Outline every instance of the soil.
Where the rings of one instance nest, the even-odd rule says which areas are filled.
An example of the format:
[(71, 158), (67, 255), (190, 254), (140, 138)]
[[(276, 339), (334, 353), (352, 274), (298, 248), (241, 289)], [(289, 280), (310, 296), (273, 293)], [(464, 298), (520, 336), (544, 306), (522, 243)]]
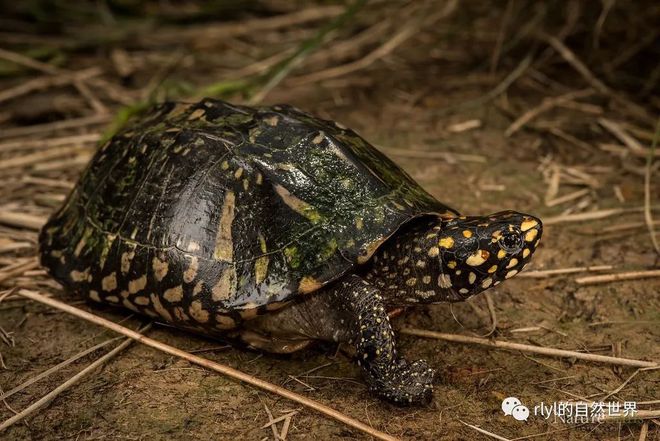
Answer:
[[(286, 102), (349, 126), (386, 153), (438, 199), (466, 214), (485, 214), (508, 209), (532, 213), (546, 220), (571, 209), (577, 212), (644, 205), (644, 158), (620, 155), (599, 148), (604, 143), (623, 145), (597, 122), (601, 117), (620, 122), (646, 147), (654, 127), (634, 119), (606, 96), (595, 94), (573, 106), (554, 107), (511, 136), (504, 135), (513, 120), (548, 97), (589, 86), (559, 55), (535, 71), (518, 78), (504, 93), (490, 94), (525, 56), (509, 52), (492, 74), (477, 59), (491, 55), (493, 46), (479, 47), (475, 36), (444, 40), (429, 52), (430, 30), (364, 70), (316, 84), (295, 86), (295, 76), (270, 91), (266, 103)], [(381, 401), (368, 392), (352, 359), (334, 346), (321, 344), (290, 356), (260, 354), (159, 325), (148, 332), (150, 337), (203, 356), (308, 396), (403, 440), (489, 439), (468, 424), (510, 439), (532, 438), (554, 440), (639, 439), (642, 420), (578, 424), (556, 421), (534, 414), (534, 406), (577, 399), (639, 402), (638, 409), (658, 409), (660, 396), (660, 372), (496, 349), (402, 335), (398, 337), (400, 351), (410, 360), (422, 358), (439, 370), (431, 404), (401, 408)], [(267, 412), (276, 417), (295, 411), (286, 439), (369, 439), (365, 435), (303, 407), (135, 343), (102, 367), (33, 415), (0, 435), (6, 440), (149, 440), (274, 439)], [(533, 278), (516, 277), (490, 290), (497, 321), (494, 339), (641, 360), (660, 360), (660, 278), (582, 285), (575, 281), (594, 272)], [(0, 327), (10, 335), (12, 344), (0, 343), (4, 367), (0, 369), (0, 386), (6, 391), (88, 347), (115, 336), (111, 332), (45, 306), (11, 296), (0, 303)], [(640, 210), (596, 220), (552, 223), (545, 227), (542, 243), (527, 271), (611, 264), (611, 272), (657, 268), (658, 260)], [(396, 327), (406, 326), (471, 336), (488, 335), (492, 321), (484, 295), (461, 304), (425, 306), (410, 310), (393, 321)], [(74, 88), (59, 88), (11, 100), (2, 112), (5, 128), (47, 122), (54, 113), (73, 117), (81, 99)], [(27, 286), (134, 329), (144, 322), (123, 310), (87, 304), (61, 290), (39, 272), (5, 282), (1, 288)], [(2, 174), (7, 190), (0, 199), (4, 208), (47, 215), (65, 193), (63, 189), (15, 187), (16, 175)], [(115, 75), (107, 51), (86, 52), (65, 63), (71, 70), (99, 64), (108, 72), (108, 80), (128, 89), (146, 85), (148, 66), (168, 64), (164, 51), (132, 56), (139, 72), (128, 81)], [(167, 74), (182, 81), (195, 71), (194, 84), (209, 84), (221, 68), (217, 60), (242, 44), (247, 52), (261, 41), (255, 37), (213, 47), (208, 64), (196, 49)], [(0, 420), (5, 420), (66, 380), (109, 349), (105, 348), (79, 360), (7, 399), (0, 409)], [(29, 242), (32, 246), (19, 252), (1, 252), (2, 265), (36, 254), (34, 229), (4, 226), (0, 236)], [(563, 171), (558, 196), (587, 188), (585, 196), (552, 206), (545, 203), (553, 167)], [(520, 399), (533, 413), (525, 423), (502, 413), (501, 402), (512, 395)], [(40, 175), (32, 169), (20, 173), (74, 182), (85, 161), (75, 161), (66, 169)], [(504, 11), (478, 16), (480, 29), (492, 29), (487, 39), (493, 45)], [(45, 116), (29, 99), (61, 105)], [(658, 419), (649, 421), (647, 439), (660, 439)], [(289, 30), (282, 44), (291, 48), (303, 37)], [(456, 156), (437, 160), (421, 152), (453, 152)], [(569, 172), (571, 167), (595, 182), (589, 187)], [(478, 120), (471, 129), (457, 131), (455, 124)], [(4, 76), (5, 88), (19, 84), (18, 77)], [(651, 202), (658, 204), (657, 172)], [(606, 229), (630, 223), (639, 225), (611, 232)], [(568, 140), (551, 132), (556, 128), (571, 135)], [(122, 105), (106, 99), (112, 113)], [(295, 72), (300, 75), (318, 69), (308, 66)], [(275, 33), (265, 33), (262, 42), (266, 44)], [(479, 155), (474, 162), (458, 154)], [(472, 50), (461, 43), (474, 38)], [(459, 20), (466, 11), (458, 11), (452, 20)], [(139, 50), (126, 41), (128, 52)], [(244, 101), (240, 94), (229, 98)]]

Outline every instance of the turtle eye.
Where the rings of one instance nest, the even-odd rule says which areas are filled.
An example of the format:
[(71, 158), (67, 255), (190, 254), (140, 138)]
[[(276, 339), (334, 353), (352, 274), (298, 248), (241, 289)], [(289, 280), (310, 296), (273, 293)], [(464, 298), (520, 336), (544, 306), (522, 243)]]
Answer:
[(520, 232), (516, 231), (507, 231), (502, 234), (499, 241), (499, 244), (502, 249), (508, 253), (515, 253), (519, 251), (521, 247), (522, 242), (522, 238)]

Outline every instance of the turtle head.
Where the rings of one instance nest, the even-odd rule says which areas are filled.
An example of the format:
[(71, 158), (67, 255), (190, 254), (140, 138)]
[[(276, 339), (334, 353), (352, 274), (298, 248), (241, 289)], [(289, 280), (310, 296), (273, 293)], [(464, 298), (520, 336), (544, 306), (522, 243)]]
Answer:
[(453, 300), (463, 300), (516, 275), (528, 263), (538, 244), (542, 233), (542, 222), (534, 216), (510, 211), (505, 211), (482, 217), (459, 217), (443, 220), (438, 239), (441, 274), (438, 282), (441, 287), (451, 290)]

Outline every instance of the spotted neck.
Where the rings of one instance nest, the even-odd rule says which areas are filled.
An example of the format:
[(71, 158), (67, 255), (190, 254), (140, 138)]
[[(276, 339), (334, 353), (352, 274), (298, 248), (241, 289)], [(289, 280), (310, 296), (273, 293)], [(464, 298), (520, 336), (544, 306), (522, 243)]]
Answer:
[(406, 227), (380, 247), (372, 258), (372, 265), (365, 278), (382, 291), (388, 303), (395, 305), (407, 305), (413, 303), (431, 303), (464, 300), (452, 290), (449, 277), (443, 274), (438, 238), (441, 228), (439, 220), (430, 223), (424, 222)]

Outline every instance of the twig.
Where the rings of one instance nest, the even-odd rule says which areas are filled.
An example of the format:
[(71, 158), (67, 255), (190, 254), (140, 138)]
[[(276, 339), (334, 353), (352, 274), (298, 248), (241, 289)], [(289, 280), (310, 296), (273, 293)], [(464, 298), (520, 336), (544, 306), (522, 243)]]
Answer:
[(589, 327), (607, 326), (616, 325), (628, 325), (632, 324), (637, 325), (642, 325), (651, 324), (656, 325), (660, 324), (660, 321), (656, 320), (657, 321), (651, 320), (631, 320), (627, 321), (604, 321), (596, 322), (588, 324)]
[(262, 403), (268, 416), (269, 422), (266, 427), (270, 427), (272, 431), (275, 441), (279, 441), (281, 439), (277, 430), (276, 424), (274, 421), (272, 413), (266, 403), (262, 400)]
[(598, 122), (625, 145), (634, 153), (645, 156), (648, 154), (647, 149), (642, 146), (638, 141), (631, 136), (617, 123), (611, 120), (604, 118), (599, 118)]
[(59, 158), (64, 156), (69, 157), (78, 153), (83, 152), (86, 150), (90, 150), (79, 146), (73, 147), (64, 147), (51, 149), (26, 155), (9, 158), (5, 160), (0, 160), (0, 170), (11, 169), (32, 165), (41, 162), (46, 162), (56, 158)]
[(438, 13), (431, 16), (420, 19), (411, 20), (408, 24), (401, 27), (399, 31), (383, 44), (365, 56), (356, 61), (295, 78), (292, 82), (295, 86), (313, 83), (348, 74), (368, 67), (377, 61), (386, 56), (411, 37), (419, 32), (420, 28), (431, 24), (453, 13), (458, 3), (456, 0), (453, 0), (446, 3), (444, 8)]
[(520, 273), (517, 277), (520, 278), (545, 278), (549, 276), (569, 274), (582, 272), (603, 271), (614, 269), (612, 265), (598, 265), (600, 266), (576, 267), (562, 268), (546, 270), (528, 271)]
[(21, 391), (44, 378), (80, 359), (106, 346), (111, 343), (120, 339), (122, 337), (116, 337), (100, 343), (76, 354), (52, 367), (27, 380), (21, 384), (8, 391), (3, 394), (0, 394), (0, 401), (8, 398), (16, 393)]
[(0, 48), (0, 58), (4, 59), (13, 63), (17, 64), (33, 69), (41, 71), (45, 73), (55, 75), (60, 74), (65, 72), (58, 68), (43, 62), (38, 61), (26, 56)]
[(111, 115), (99, 115), (95, 115), (84, 117), (68, 119), (47, 123), (8, 128), (4, 129), (0, 134), (0, 138), (11, 138), (29, 135), (32, 135), (73, 128), (85, 127), (109, 122), (111, 119)]
[[(633, 207), (631, 208), (619, 208), (598, 210), (589, 212), (571, 214), (545, 218), (542, 222), (546, 225), (549, 225), (570, 222), (575, 222), (602, 219), (625, 213), (634, 212), (639, 212), (644, 210), (644, 207)], [(651, 208), (654, 209), (658, 207), (654, 206)]]
[(510, 136), (519, 130), (532, 120), (541, 114), (553, 108), (570, 101), (591, 96), (594, 92), (593, 89), (585, 89), (583, 90), (573, 91), (556, 97), (546, 98), (538, 106), (527, 111), (512, 123), (505, 131), (505, 136), (509, 137)]
[(627, 107), (630, 112), (645, 122), (654, 121), (655, 123), (655, 119), (650, 117), (645, 109), (616, 93), (594, 75), (582, 61), (578, 59), (575, 53), (568, 48), (564, 43), (555, 37), (538, 31), (537, 35), (555, 49), (564, 59), (568, 63), (595, 89), (601, 93), (609, 97), (623, 106)]
[(493, 433), (474, 425), (465, 422), (459, 419), (460, 422), (465, 425), (477, 431), (478, 432), (498, 440), (503, 441), (512, 441), (509, 439)]
[(50, 76), (37, 78), (22, 83), (16, 86), (0, 92), (0, 102), (2, 102), (19, 97), (26, 94), (51, 87), (61, 86), (73, 83), (75, 81), (80, 81), (87, 80), (100, 75), (103, 71), (97, 67), (93, 67), (75, 72), (62, 74), (57, 76)]
[(576, 279), (576, 283), (580, 285), (585, 285), (605, 283), (620, 281), (633, 280), (660, 277), (660, 269), (658, 270), (636, 271), (620, 273), (599, 275), (597, 276), (590, 276)]
[(279, 435), (280, 439), (284, 441), (286, 440), (290, 426), (293, 414), (289, 414), (284, 421), (282, 428)]
[(527, 56), (517, 65), (515, 69), (511, 72), (495, 87), (485, 94), (477, 98), (470, 100), (461, 102), (455, 105), (446, 106), (433, 112), (434, 115), (445, 114), (455, 111), (458, 109), (467, 109), (481, 106), (493, 100), (503, 93), (507, 91), (509, 87), (527, 71), (532, 62), (532, 56)]
[(401, 157), (427, 159), (441, 159), (451, 163), (461, 161), (465, 162), (486, 163), (487, 159), (485, 156), (473, 154), (465, 154), (452, 152), (438, 151), (427, 151), (388, 147), (379, 146), (378, 149), (389, 155)]
[(74, 80), (73, 84), (78, 91), (88, 102), (91, 108), (98, 114), (108, 114), (108, 109), (87, 85), (83, 81), (79, 80)]
[(36, 292), (23, 289), (16, 294), (50, 306), (109, 329), (133, 339), (145, 345), (196, 364), (258, 388), (281, 396), (301, 404), (322, 414), (379, 439), (393, 441), (397, 438), (373, 428), (363, 423), (320, 403), (293, 392), (232, 368), (189, 353), (145, 336), (132, 330), (100, 317), (51, 298), (46, 297)]
[(660, 246), (657, 240), (654, 228), (654, 222), (651, 211), (651, 179), (652, 171), (651, 173), (656, 148), (660, 132), (660, 119), (658, 119), (655, 132), (654, 138), (646, 160), (646, 163), (644, 179), (644, 214), (645, 220), (651, 239), (654, 248), (659, 258), (660, 256)]
[(585, 188), (567, 194), (565, 195), (548, 200), (545, 201), (545, 205), (548, 207), (551, 207), (575, 200), (587, 195), (591, 192), (591, 188)]
[(276, 65), (269, 77), (260, 91), (253, 95), (249, 102), (252, 104), (260, 103), (270, 91), (275, 87), (297, 66), (310, 54), (319, 46), (330, 32), (340, 27), (353, 17), (365, 4), (367, 0), (355, 0), (351, 5), (347, 7), (343, 13), (324, 26), (311, 38), (303, 42), (298, 49), (290, 56)]
[(36, 258), (34, 258), (22, 264), (16, 265), (13, 269), (0, 271), (0, 284), (7, 280), (21, 275), (25, 272), (35, 268), (39, 267), (39, 263)]
[(9, 151), (35, 149), (44, 149), (69, 145), (79, 145), (91, 143), (95, 143), (101, 139), (101, 135), (98, 133), (86, 133), (86, 134), (66, 136), (62, 137), (41, 139), (19, 140), (14, 140), (2, 143), (0, 143), (0, 152), (5, 152)]
[(503, 16), (502, 22), (498, 32), (494, 50), (490, 61), (490, 72), (494, 73), (497, 69), (499, 62), (505, 35), (506, 35), (506, 31), (510, 21), (513, 9), (513, 0), (508, 0)]
[(616, 357), (589, 354), (573, 351), (516, 343), (506, 342), (462, 335), (444, 333), (412, 328), (403, 328), (398, 331), (403, 334), (469, 344), (476, 344), (494, 348), (499, 348), (508, 350), (520, 351), (565, 358), (574, 358), (587, 361), (612, 364), (617, 365), (639, 367), (655, 367), (659, 366), (657, 362), (653, 362), (631, 359)]
[(180, 44), (185, 40), (193, 40), (197, 42), (213, 42), (213, 40), (223, 40), (234, 37), (261, 32), (272, 31), (287, 27), (299, 25), (329, 18), (339, 15), (344, 11), (344, 7), (337, 5), (330, 5), (306, 8), (287, 14), (282, 14), (270, 17), (244, 20), (234, 23), (223, 22), (210, 24), (206, 26), (189, 26), (185, 28), (178, 27), (167, 29), (162, 29), (157, 33), (150, 33), (144, 38), (138, 35), (139, 44), (149, 45), (154, 43), (159, 44)]
[(298, 413), (298, 411), (292, 411), (288, 413), (279, 417), (273, 419), (268, 422), (261, 427), (263, 429), (267, 428), (272, 425), (280, 422)]
[[(17, 414), (9, 418), (0, 424), (0, 433), (15, 423), (27, 417), (47, 404), (64, 392), (85, 378), (85, 377), (110, 360), (116, 355), (132, 344), (134, 339), (129, 338), (112, 350), (92, 363), (72, 377), (32, 404)], [(148, 324), (140, 331), (145, 332), (152, 326)], [(129, 330), (137, 335), (143, 335), (138, 332)]]
[(46, 222), (46, 217), (32, 215), (24, 213), (19, 213), (7, 211), (0, 211), (0, 224), (5, 224), (17, 227), (35, 230), (39, 230)]

